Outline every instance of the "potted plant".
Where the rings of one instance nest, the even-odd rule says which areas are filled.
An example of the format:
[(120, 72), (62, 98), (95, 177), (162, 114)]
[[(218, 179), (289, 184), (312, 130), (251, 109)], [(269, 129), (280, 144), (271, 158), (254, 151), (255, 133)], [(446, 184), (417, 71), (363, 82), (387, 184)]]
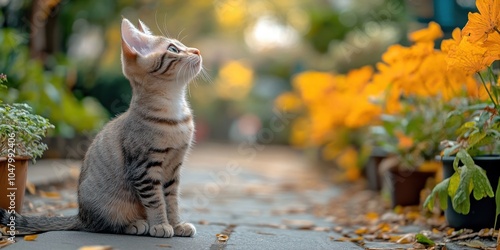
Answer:
[(442, 116), (444, 110), (450, 109), (447, 103), (425, 98), (410, 97), (402, 101), (403, 108), (399, 113), (390, 115), (386, 114), (381, 116), (382, 124), (372, 128), (375, 142), (378, 146), (388, 153), (388, 157), (383, 160), (380, 164), (379, 171), (383, 181), (382, 186), (385, 193), (389, 195), (393, 207), (400, 205), (404, 206), (409, 205), (418, 205), (420, 201), (420, 192), (425, 186), (428, 178), (435, 176), (440, 166), (439, 162), (435, 162), (435, 157), (440, 153), (440, 142), (439, 138), (450, 132), (445, 125), (446, 116)]
[[(47, 130), (54, 127), (48, 120), (38, 115), (32, 114), (30, 106), (26, 104), (6, 104), (0, 103), (0, 207), (10, 210), (14, 210), (19, 213), (22, 211), (24, 194), (26, 185), (27, 169), (29, 159), (34, 160), (41, 156), (47, 147), (41, 140), (45, 135)], [(0, 74), (0, 86), (5, 87), (2, 83), (7, 80), (5, 75)]]
[[(500, 210), (500, 187), (499, 183), (500, 171), (499, 141), (500, 137), (500, 116), (498, 76), (495, 74), (492, 63), (500, 58), (500, 34), (497, 17), (499, 9), (495, 7), (496, 1), (476, 0), (479, 13), (469, 13), (469, 20), (462, 31), (458, 28), (452, 33), (454, 38), (442, 43), (446, 45), (442, 49), (447, 51), (449, 68), (460, 70), (467, 74), (476, 75), (482, 87), (481, 92), (475, 102), (465, 109), (459, 109), (450, 114), (450, 119), (454, 121), (455, 117), (468, 118), (456, 131), (458, 136), (455, 141), (443, 141), (446, 148), (443, 152), (444, 174), (444, 180), (436, 186), (423, 205), (429, 209), (433, 209), (435, 198), (438, 198), (440, 208), (445, 210), (445, 216), (450, 226), (457, 228), (467, 228), (476, 229), (498, 227), (497, 220)], [(494, 194), (493, 188), (497, 188)]]

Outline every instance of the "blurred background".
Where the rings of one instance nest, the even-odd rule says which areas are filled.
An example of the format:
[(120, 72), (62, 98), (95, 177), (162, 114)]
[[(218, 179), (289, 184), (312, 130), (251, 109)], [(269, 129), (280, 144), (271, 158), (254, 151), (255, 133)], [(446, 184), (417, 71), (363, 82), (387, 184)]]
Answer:
[[(274, 103), (278, 95), (290, 90), (293, 76), (305, 71), (317, 71), (344, 73), (364, 65), (374, 65), (388, 46), (398, 43), (408, 44), (408, 33), (426, 26), (430, 20), (440, 24), (447, 39), (453, 28), (463, 26), (467, 20), (467, 13), (475, 8), (475, 0), (370, 0), (116, 0), (0, 0), (0, 72), (7, 73), (9, 89), (0, 91), (0, 98), (6, 102), (26, 102), (34, 108), (35, 112), (48, 118), (57, 128), (51, 132), (48, 141), (50, 149), (45, 157), (80, 157), (89, 140), (106, 122), (127, 109), (131, 96), (131, 89), (121, 70), (120, 59), (120, 23), (123, 16), (136, 23), (139, 18), (150, 27), (155, 34), (163, 34), (180, 40), (188, 46), (200, 49), (211, 81), (198, 80), (189, 86), (189, 99), (195, 114), (198, 143), (209, 141), (240, 143), (289, 144), (290, 122), (295, 117), (276, 109)], [(82, 148), (68, 152), (68, 140)]]

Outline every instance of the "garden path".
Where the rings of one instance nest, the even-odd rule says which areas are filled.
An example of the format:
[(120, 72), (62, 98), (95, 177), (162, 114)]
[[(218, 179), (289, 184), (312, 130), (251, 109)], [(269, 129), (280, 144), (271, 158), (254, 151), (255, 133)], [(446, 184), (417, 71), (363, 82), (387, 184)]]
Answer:
[[(429, 228), (417, 212), (410, 210), (393, 211), (385, 209), (376, 193), (365, 190), (358, 185), (342, 186), (331, 184), (325, 176), (311, 168), (300, 152), (284, 147), (262, 145), (257, 147), (246, 145), (203, 144), (195, 146), (183, 171), (182, 180), (182, 200), (181, 205), (184, 219), (195, 224), (198, 232), (195, 237), (162, 239), (146, 237), (75, 232), (50, 232), (41, 234), (33, 241), (26, 241), (20, 236), (17, 243), (9, 245), (5, 249), (79, 249), (85, 246), (110, 246), (103, 249), (377, 249), (415, 248), (412, 237), (415, 233)], [(30, 188), (37, 194), (27, 196), (25, 212), (30, 213), (71, 215), (76, 213), (76, 180), (80, 162), (72, 160), (40, 160), (36, 165), (30, 167), (28, 180), (34, 185)], [(455, 243), (446, 243), (447, 249), (472, 249)], [(482, 243), (492, 245), (492, 241), (481, 238)], [(228, 235), (227, 240), (223, 237), (216, 237), (221, 234)], [(394, 243), (399, 239), (403, 244)]]

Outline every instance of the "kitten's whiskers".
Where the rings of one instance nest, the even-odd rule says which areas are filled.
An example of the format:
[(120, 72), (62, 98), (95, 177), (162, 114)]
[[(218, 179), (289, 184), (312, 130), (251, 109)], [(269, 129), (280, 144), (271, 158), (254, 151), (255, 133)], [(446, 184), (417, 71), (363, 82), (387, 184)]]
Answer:
[(157, 18), (157, 14), (158, 10), (156, 10), (155, 13), (155, 22), (158, 29), (160, 33), (164, 36), (165, 36), (165, 35), (159, 26)]

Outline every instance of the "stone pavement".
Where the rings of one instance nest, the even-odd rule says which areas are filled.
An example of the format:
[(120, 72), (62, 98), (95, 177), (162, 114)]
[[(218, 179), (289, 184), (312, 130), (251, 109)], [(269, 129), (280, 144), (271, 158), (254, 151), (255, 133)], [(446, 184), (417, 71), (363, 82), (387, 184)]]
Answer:
[[(100, 245), (109, 246), (113, 249), (345, 249), (404, 249), (411, 248), (412, 244), (400, 244), (380, 242), (366, 243), (363, 247), (353, 242), (341, 242), (332, 240), (344, 236), (333, 230), (336, 226), (331, 219), (314, 216), (312, 211), (315, 206), (327, 204), (331, 198), (339, 195), (341, 189), (325, 182), (307, 163), (298, 151), (282, 147), (266, 146), (252, 147), (248, 145), (227, 146), (216, 144), (196, 145), (184, 169), (181, 180), (182, 186), (182, 195), (181, 206), (184, 219), (195, 224), (198, 232), (193, 238), (183, 238), (177, 237), (166, 239), (146, 237), (75, 232), (49, 232), (38, 235), (36, 241), (24, 241), (20, 236), (18, 242), (7, 247), (8, 250), (23, 249), (78, 249), (84, 246)], [(30, 167), (28, 180), (38, 186), (61, 183), (77, 175), (79, 162), (64, 160), (42, 160)], [(61, 195), (54, 200), (67, 200), (67, 204), (73, 204), (76, 200), (75, 184), (55, 189)], [(56, 214), (70, 215), (77, 212), (75, 206), (61, 206), (53, 205), (50, 210), (55, 210)], [(51, 198), (28, 195), (32, 210)], [(224, 242), (217, 239), (216, 234), (228, 234), (228, 240)], [(42, 208), (38, 212), (46, 213)]]

